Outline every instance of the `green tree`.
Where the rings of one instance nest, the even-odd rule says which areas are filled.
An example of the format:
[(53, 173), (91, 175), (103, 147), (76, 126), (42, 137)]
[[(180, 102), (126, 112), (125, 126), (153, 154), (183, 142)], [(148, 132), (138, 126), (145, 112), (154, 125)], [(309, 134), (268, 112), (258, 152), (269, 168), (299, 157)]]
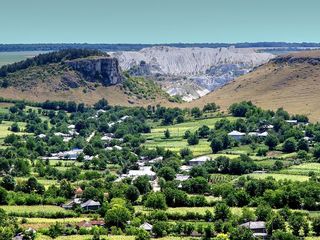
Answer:
[(272, 235), (271, 240), (297, 240), (300, 238), (298, 238), (291, 233), (286, 232), (281, 230), (276, 230)]
[(202, 114), (201, 110), (197, 107), (195, 107), (191, 109), (191, 115), (195, 118), (199, 118)]
[(283, 145), (283, 152), (290, 153), (295, 152), (297, 147), (297, 144), (295, 139), (293, 138), (290, 138), (286, 139)]
[(140, 176), (133, 181), (133, 185), (136, 186), (141, 194), (145, 194), (151, 191), (151, 187), (148, 176)]
[(312, 229), (315, 233), (316, 236), (320, 236), (320, 217), (314, 217), (312, 220)]
[(20, 128), (18, 124), (15, 122), (11, 125), (10, 130), (13, 132), (20, 132)]
[(163, 178), (167, 181), (171, 181), (175, 179), (175, 177), (176, 173), (174, 169), (170, 167), (162, 167), (158, 172), (158, 176)]
[(146, 231), (143, 229), (139, 229), (137, 235), (135, 236), (135, 240), (149, 240), (150, 238), (150, 234)]
[(14, 177), (13, 177), (10, 175), (6, 175), (2, 178), (1, 185), (2, 187), (9, 191), (13, 191), (16, 185), (16, 181), (15, 181)]
[(156, 237), (163, 237), (167, 235), (168, 234), (169, 224), (167, 222), (159, 221), (157, 222), (153, 225), (153, 227), (152, 232), (154, 233)]
[(285, 232), (285, 221), (283, 217), (278, 213), (274, 213), (270, 218), (267, 223), (267, 231), (270, 235), (271, 234), (276, 230), (284, 230)]
[(260, 221), (267, 221), (271, 215), (272, 213), (272, 207), (271, 209), (270, 205), (266, 204), (259, 204), (255, 211), (256, 217), (257, 215), (257, 220)]
[(225, 202), (220, 202), (218, 203), (217, 203), (214, 209), (214, 219), (217, 220), (221, 220), (226, 221), (231, 216), (231, 212), (230, 209)]
[(297, 144), (297, 150), (303, 150), (307, 152), (309, 151), (309, 145), (307, 140), (306, 142), (306, 140), (302, 138), (302, 139), (299, 140)]
[(164, 135), (166, 139), (169, 139), (170, 137), (170, 133), (169, 129), (167, 129), (164, 131)]
[(247, 228), (243, 227), (238, 227), (234, 229), (233, 229), (230, 234), (230, 240), (255, 240), (255, 237), (254, 239), (252, 231)]
[(119, 228), (123, 228), (126, 224), (131, 218), (131, 214), (129, 210), (125, 207), (120, 205), (115, 205), (115, 206), (108, 210), (105, 216), (105, 220), (107, 225), (110, 226), (115, 226)]
[(193, 133), (193, 134), (191, 133), (187, 140), (188, 144), (191, 145), (197, 145), (199, 142), (199, 138), (197, 133)]
[(217, 138), (213, 138), (210, 145), (211, 148), (213, 153), (216, 153), (222, 150), (223, 150), (223, 143), (221, 139), (216, 137)]
[(292, 213), (288, 220), (288, 222), (293, 234), (296, 236), (299, 236), (300, 229), (304, 231), (304, 236), (307, 236), (309, 232), (309, 225), (308, 221), (302, 213), (298, 212), (293, 212), (295, 213)]
[(279, 142), (277, 137), (275, 135), (271, 134), (270, 134), (266, 137), (265, 141), (265, 145), (269, 147), (269, 150), (273, 150), (278, 144), (278, 142)]
[(140, 193), (137, 187), (133, 185), (130, 185), (126, 191), (126, 195), (125, 193), (127, 200), (128, 198), (131, 202), (135, 202), (139, 197)]
[(149, 208), (158, 209), (166, 209), (167, 207), (166, 203), (165, 196), (163, 193), (159, 192), (152, 192), (147, 195), (147, 198), (144, 203), (144, 206)]

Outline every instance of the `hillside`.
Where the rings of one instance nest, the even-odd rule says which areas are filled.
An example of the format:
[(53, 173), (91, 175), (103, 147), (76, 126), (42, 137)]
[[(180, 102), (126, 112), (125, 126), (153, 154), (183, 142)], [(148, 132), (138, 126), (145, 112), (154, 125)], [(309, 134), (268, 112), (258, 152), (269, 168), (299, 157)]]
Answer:
[(187, 101), (198, 98), (206, 94), (227, 83), (237, 77), (247, 73), (255, 67), (267, 62), (269, 60), (275, 56), (268, 53), (258, 52), (253, 49), (247, 48), (237, 48), (233, 47), (223, 48), (205, 48), (193, 47), (182, 48), (163, 46), (155, 46), (153, 47), (145, 48), (138, 51), (126, 51), (109, 53), (113, 56), (117, 58), (122, 69), (128, 71), (131, 75), (152, 77), (153, 79), (158, 80), (162, 87), (171, 95), (178, 95)]
[(160, 87), (152, 81), (136, 77), (124, 76), (121, 71), (117, 59), (101, 52), (90, 50), (63, 50), (63, 51), (44, 54), (13, 64), (4, 66), (0, 68), (0, 96), (4, 98), (17, 99), (24, 99), (38, 102), (48, 100), (59, 100), (81, 102), (92, 104), (105, 97), (111, 104), (118, 105), (143, 105), (163, 103), (169, 103), (169, 100), (173, 101), (169, 95), (162, 91)]
[(256, 104), (266, 109), (274, 109), (282, 107), (292, 113), (300, 113), (307, 114), (312, 120), (317, 121), (320, 119), (320, 110), (318, 106), (320, 98), (320, 51), (308, 51), (289, 54), (280, 56), (261, 66), (249, 73), (236, 79), (223, 87), (203, 97), (188, 104), (188, 106), (202, 106), (208, 102), (215, 102), (220, 105), (225, 110), (230, 104), (244, 100), (251, 100)]

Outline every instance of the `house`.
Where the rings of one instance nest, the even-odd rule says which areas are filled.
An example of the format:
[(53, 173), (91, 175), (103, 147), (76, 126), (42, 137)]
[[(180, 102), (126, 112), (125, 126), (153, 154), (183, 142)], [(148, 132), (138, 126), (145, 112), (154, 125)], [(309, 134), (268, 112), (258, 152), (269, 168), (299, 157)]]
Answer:
[(82, 149), (74, 149), (72, 150), (63, 152), (55, 153), (52, 154), (53, 159), (56, 158), (61, 159), (76, 160), (78, 157), (83, 151)]
[(113, 138), (109, 136), (105, 136), (107, 135), (104, 136), (100, 139), (103, 141), (105, 141), (109, 142), (113, 140)]
[(44, 134), (39, 134), (37, 137), (41, 139), (45, 138), (47, 136)]
[(266, 131), (261, 133), (257, 132), (250, 132), (248, 135), (250, 136), (263, 138), (268, 136), (268, 131), (267, 133)]
[(106, 151), (119, 150), (119, 151), (123, 149), (121, 148), (123, 147), (116, 145), (112, 147), (106, 147), (105, 149)]
[(124, 121), (129, 118), (131, 117), (127, 115), (124, 116), (120, 118), (123, 122)]
[(177, 174), (175, 180), (180, 181), (185, 181), (189, 179), (191, 177), (189, 175)]
[(240, 225), (241, 226), (249, 229), (253, 232), (253, 236), (256, 238), (264, 239), (268, 239), (267, 238), (266, 223), (263, 221), (251, 221)]
[(106, 112), (106, 110), (100, 109), (97, 111), (97, 114), (102, 114)]
[(54, 136), (66, 137), (70, 137), (70, 134), (62, 133), (60, 132), (56, 132), (55, 134), (54, 132)]
[(100, 202), (96, 201), (89, 199), (91, 200), (88, 200), (80, 205), (82, 209), (89, 211), (90, 210), (98, 210), (101, 206)]
[(69, 142), (72, 138), (73, 137), (63, 137), (63, 142)]
[(151, 179), (149, 180), (154, 180), (156, 177), (156, 173), (151, 170), (152, 167), (150, 166), (142, 166), (144, 167), (140, 167), (139, 170), (130, 170), (128, 174), (127, 175), (127, 176), (132, 178), (134, 179), (140, 176), (147, 176)]
[(190, 171), (192, 167), (191, 166), (183, 165), (180, 167), (181, 171), (189, 172)]
[(293, 125), (297, 125), (298, 124), (298, 120), (286, 120), (286, 122)]
[(71, 124), (73, 125), (69, 125), (68, 128), (69, 129), (75, 129), (75, 125)]
[(151, 232), (153, 228), (154, 227), (150, 224), (146, 222), (144, 223), (138, 228), (143, 229), (146, 231)]
[(61, 207), (65, 209), (71, 209), (76, 205), (80, 205), (81, 203), (81, 199), (79, 198), (74, 198), (74, 199), (66, 203), (67, 204), (62, 204), (62, 205)]
[(233, 131), (229, 133), (228, 132), (228, 136), (232, 137), (233, 138), (237, 141), (240, 141), (242, 137), (243, 138), (246, 134), (238, 131)]
[(163, 157), (161, 156), (158, 157), (153, 159), (148, 162), (152, 164), (163, 160)]
[(200, 165), (204, 164), (205, 162), (211, 160), (211, 158), (207, 156), (200, 156), (202, 157), (198, 157), (193, 159), (189, 161), (189, 165), (193, 166)]

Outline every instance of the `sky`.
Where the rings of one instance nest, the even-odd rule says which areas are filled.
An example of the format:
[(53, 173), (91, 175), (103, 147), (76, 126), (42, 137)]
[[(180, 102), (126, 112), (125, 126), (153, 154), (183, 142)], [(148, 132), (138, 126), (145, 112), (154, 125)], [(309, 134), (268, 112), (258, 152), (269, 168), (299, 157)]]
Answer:
[(320, 0), (0, 0), (0, 43), (161, 43), (175, 43), (182, 42), (186, 43), (223, 42), (227, 43), (244, 42), (278, 41), (293, 42), (320, 42)]

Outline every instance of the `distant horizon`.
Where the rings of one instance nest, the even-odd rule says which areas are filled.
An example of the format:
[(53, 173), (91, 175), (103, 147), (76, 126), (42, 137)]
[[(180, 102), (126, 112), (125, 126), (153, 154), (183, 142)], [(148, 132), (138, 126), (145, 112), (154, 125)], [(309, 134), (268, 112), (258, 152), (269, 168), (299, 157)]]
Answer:
[(0, 45), (30, 45), (35, 44), (33, 45), (42, 44), (86, 44), (90, 45), (101, 44), (110, 44), (110, 45), (115, 44), (132, 45), (130, 44), (145, 45), (151, 45), (172, 44), (224, 44), (228, 45), (237, 44), (246, 44), (267, 43), (276, 43), (297, 44), (320, 44), (320, 40), (319, 42), (311, 42), (313, 41), (307, 42), (296, 42), (276, 41), (247, 41), (245, 42), (157, 42), (153, 43), (125, 42), (76, 42), (42, 42), (22, 43), (0, 43)]
[(0, 26), (1, 32), (0, 43), (6, 44), (65, 43), (102, 43), (111, 44), (130, 43), (135, 44), (195, 43), (275, 42), (318, 42), (320, 38), (320, 32), (316, 31), (320, 22), (320, 16), (318, 12), (320, 8), (320, 0), (307, 0), (303, 1), (293, 0), (271, 0), (267, 1), (247, 0), (166, 0), (159, 1), (151, 0), (98, 0), (84, 1), (70, 0), (66, 1), (62, 0), (51, 1), (45, 0), (2, 0), (0, 11)]

